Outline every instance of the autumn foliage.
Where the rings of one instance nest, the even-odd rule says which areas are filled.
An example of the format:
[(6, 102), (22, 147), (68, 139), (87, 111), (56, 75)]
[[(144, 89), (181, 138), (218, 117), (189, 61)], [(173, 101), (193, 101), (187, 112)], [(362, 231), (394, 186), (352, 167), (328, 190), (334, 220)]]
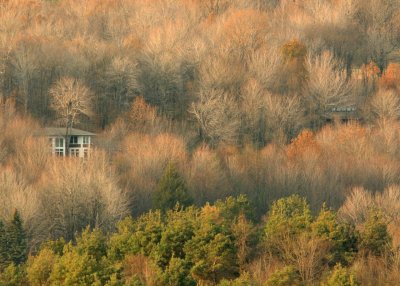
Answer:
[[(326, 0), (322, 1), (258, 0), (105, 0), (5, 0), (0, 5), (0, 285), (278, 285), (396, 285), (400, 279), (400, 216), (400, 66), (398, 57), (400, 44), (399, 0)], [(87, 160), (52, 157), (42, 127), (67, 126), (95, 132), (93, 151)]]

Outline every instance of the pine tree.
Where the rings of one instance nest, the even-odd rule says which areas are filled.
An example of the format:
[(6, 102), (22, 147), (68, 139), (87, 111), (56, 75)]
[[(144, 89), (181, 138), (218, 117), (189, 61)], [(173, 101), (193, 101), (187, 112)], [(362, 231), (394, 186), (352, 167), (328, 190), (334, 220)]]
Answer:
[(361, 236), (361, 241), (360, 246), (363, 251), (367, 253), (379, 256), (384, 255), (385, 251), (390, 250), (392, 242), (392, 237), (391, 237), (387, 227), (387, 222), (382, 213), (378, 211), (371, 211), (368, 217), (360, 234)]
[(167, 166), (161, 179), (157, 187), (154, 197), (154, 206), (162, 211), (166, 211), (167, 209), (171, 209), (175, 207), (178, 202), (180, 206), (186, 206), (190, 205), (192, 201), (189, 195), (183, 179), (179, 174), (176, 169), (174, 165), (170, 162)]
[(5, 225), (4, 225), (3, 221), (0, 220), (0, 272), (4, 270), (7, 266), (9, 261), (8, 243), (7, 238)]
[(19, 212), (15, 210), (12, 221), (7, 225), (6, 230), (6, 235), (8, 242), (9, 247), (8, 248), (9, 258), (10, 262), (12, 262), (17, 265), (18, 265), (26, 261), (27, 257), (27, 241), (25, 232), (23, 228), (23, 224)]

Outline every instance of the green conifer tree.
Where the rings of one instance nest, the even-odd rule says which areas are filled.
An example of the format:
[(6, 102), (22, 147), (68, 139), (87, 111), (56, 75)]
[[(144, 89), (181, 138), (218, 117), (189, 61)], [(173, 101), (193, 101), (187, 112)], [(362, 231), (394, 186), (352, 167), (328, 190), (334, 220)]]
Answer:
[(6, 228), (6, 238), (8, 241), (8, 246), (9, 260), (15, 264), (18, 265), (25, 262), (27, 258), (27, 241), (25, 232), (23, 227), (23, 223), (19, 213), (16, 209), (15, 211), (13, 217), (13, 218)]
[(167, 166), (161, 179), (157, 187), (154, 197), (154, 207), (164, 212), (175, 207), (178, 202), (180, 206), (187, 206), (191, 204), (192, 200), (189, 195), (184, 181), (182, 177), (180, 176), (173, 163), (170, 162)]
[(3, 221), (0, 220), (0, 272), (4, 270), (7, 266), (9, 263), (9, 262), (8, 241), (6, 231), (5, 225), (4, 225)]
[(384, 254), (388, 250), (391, 248), (392, 239), (388, 230), (387, 226), (387, 222), (382, 213), (378, 211), (371, 211), (367, 219), (361, 232), (361, 241), (360, 246), (362, 250), (368, 254), (372, 254), (376, 256), (380, 256)]

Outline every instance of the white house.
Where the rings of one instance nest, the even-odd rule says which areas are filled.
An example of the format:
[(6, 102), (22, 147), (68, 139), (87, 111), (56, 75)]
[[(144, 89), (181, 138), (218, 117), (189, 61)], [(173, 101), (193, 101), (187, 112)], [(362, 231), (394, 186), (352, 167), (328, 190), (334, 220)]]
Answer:
[(56, 128), (52, 127), (50, 128), (44, 128), (44, 135), (48, 137), (50, 142), (51, 150), (53, 155), (65, 157), (66, 156), (79, 157), (84, 158), (88, 157), (92, 145), (93, 137), (95, 134), (87, 131), (79, 130), (81, 129), (70, 128), (68, 136), (69, 138), (68, 150), (68, 154), (66, 154), (66, 141), (65, 143), (66, 135), (66, 128)]

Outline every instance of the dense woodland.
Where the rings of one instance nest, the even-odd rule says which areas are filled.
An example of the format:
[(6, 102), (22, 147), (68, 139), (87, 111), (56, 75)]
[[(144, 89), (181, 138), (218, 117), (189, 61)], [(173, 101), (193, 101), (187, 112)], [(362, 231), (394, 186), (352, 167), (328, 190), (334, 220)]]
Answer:
[[(400, 277), (400, 0), (0, 0), (0, 285), (138, 285), (260, 286), (283, 285), (397, 285)], [(48, 140), (39, 134), (44, 126), (71, 126), (96, 132), (95, 149), (87, 160), (54, 157), (49, 153)], [(353, 111), (344, 116), (337, 109)]]

